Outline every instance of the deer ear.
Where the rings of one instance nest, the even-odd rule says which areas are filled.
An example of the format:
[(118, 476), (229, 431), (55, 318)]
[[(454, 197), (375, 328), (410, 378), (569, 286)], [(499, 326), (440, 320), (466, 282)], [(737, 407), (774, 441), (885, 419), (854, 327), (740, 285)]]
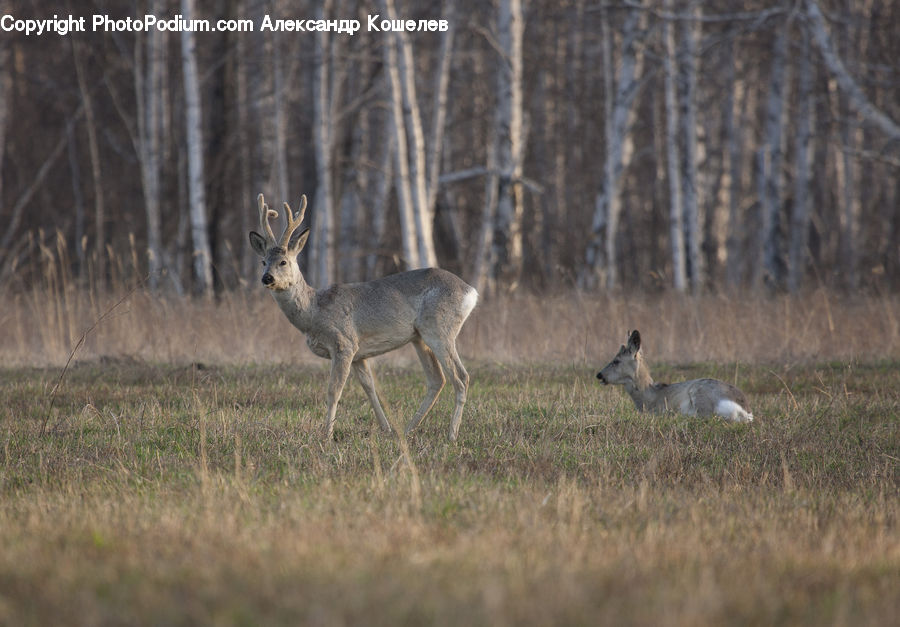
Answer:
[(252, 248), (259, 256), (264, 257), (266, 253), (266, 249), (267, 243), (265, 238), (259, 234), (251, 231), (249, 234), (249, 240)]
[(303, 249), (306, 244), (310, 230), (309, 226), (302, 231), (295, 233), (291, 238), (289, 245), (289, 254), (296, 255)]
[(641, 343), (641, 339), (639, 331), (635, 330), (630, 334), (628, 341), (628, 347), (631, 352), (636, 353), (640, 350)]

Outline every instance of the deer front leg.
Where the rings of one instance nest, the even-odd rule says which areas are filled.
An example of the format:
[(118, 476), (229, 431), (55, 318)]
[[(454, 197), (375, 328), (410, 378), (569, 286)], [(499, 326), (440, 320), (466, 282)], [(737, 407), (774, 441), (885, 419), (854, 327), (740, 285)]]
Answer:
[(336, 409), (351, 368), (353, 354), (348, 351), (336, 351), (332, 357), (330, 376), (327, 394), (327, 405), (328, 403), (324, 435), (327, 442), (333, 440), (333, 431), (336, 413)]

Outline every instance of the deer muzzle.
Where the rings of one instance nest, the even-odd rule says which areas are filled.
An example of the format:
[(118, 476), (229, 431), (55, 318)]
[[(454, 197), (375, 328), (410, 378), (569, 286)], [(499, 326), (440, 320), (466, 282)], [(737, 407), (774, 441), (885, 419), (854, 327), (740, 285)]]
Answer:
[(598, 372), (596, 376), (602, 383), (606, 384), (608, 383), (602, 372), (603, 371), (599, 372)]
[(264, 285), (268, 286), (273, 284), (274, 282), (274, 277), (268, 272), (264, 274), (263, 275), (261, 280), (263, 284)]

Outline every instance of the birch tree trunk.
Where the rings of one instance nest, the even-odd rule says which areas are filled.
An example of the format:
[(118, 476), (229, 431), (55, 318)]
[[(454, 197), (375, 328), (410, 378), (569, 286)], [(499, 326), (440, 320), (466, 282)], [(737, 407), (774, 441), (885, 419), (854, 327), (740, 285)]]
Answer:
[[(621, 192), (621, 179), (633, 155), (633, 145), (630, 132), (634, 117), (634, 105), (639, 89), (639, 80), (643, 67), (643, 56), (638, 40), (645, 14), (641, 2), (629, 9), (621, 30), (622, 50), (614, 80), (610, 34), (607, 22), (608, 16), (604, 10), (603, 20), (602, 51), (605, 82), (606, 114), (605, 118), (606, 152), (603, 176), (603, 189), (596, 204), (593, 221), (593, 232), (587, 247), (585, 273), (581, 282), (584, 287), (595, 287), (601, 273), (603, 261), (600, 252), (601, 246), (605, 251), (605, 270), (606, 288), (613, 289), (619, 284), (616, 240), (622, 205)], [(605, 232), (605, 238), (601, 238), (601, 227)]]
[[(437, 267), (437, 260), (434, 247), (433, 229), (434, 221), (434, 205), (429, 203), (428, 174), (426, 163), (426, 150), (424, 133), (415, 80), (415, 69), (412, 46), (406, 32), (395, 32), (384, 45), (396, 48), (393, 55), (397, 65), (396, 72), (397, 83), (391, 75), (392, 97), (402, 103), (403, 122), (407, 143), (405, 147), (408, 160), (407, 169), (409, 178), (404, 187), (408, 187), (412, 217), (414, 221), (418, 266)], [(381, 6), (389, 19), (398, 19), (393, 0), (381, 0)], [(393, 90), (399, 86), (399, 92)]]
[[(609, 203), (606, 198), (610, 191), (609, 184), (612, 177), (608, 172), (613, 165), (610, 159), (611, 147), (607, 144), (607, 153), (603, 169), (603, 186), (596, 196), (591, 228), (591, 236), (588, 241), (585, 254), (585, 267), (579, 280), (581, 287), (589, 289), (596, 288), (611, 261), (602, 259), (606, 251), (605, 242), (605, 234), (608, 227)], [(613, 90), (614, 86), (611, 34), (608, 21), (609, 16), (605, 3), (600, 7), (601, 15), (601, 62), (603, 71), (604, 115), (604, 136), (607, 140), (613, 135), (612, 122), (614, 106)]]
[[(312, 231), (310, 239), (309, 265), (312, 284), (323, 288), (334, 281), (333, 241), (333, 195), (332, 190), (334, 150), (333, 143), (333, 106), (331, 84), (332, 70), (331, 66), (332, 60), (329, 48), (329, 34), (324, 31), (315, 32), (315, 76), (313, 82), (313, 131), (316, 162), (317, 183), (315, 201), (312, 213)], [(322, 19), (330, 13), (331, 1), (327, 0), (320, 8), (317, 14), (317, 19)]]
[[(153, 28), (146, 36), (136, 40), (134, 70), (137, 111), (137, 134), (136, 141), (139, 160), (147, 226), (148, 286), (153, 290), (158, 288), (162, 270), (164, 266), (161, 233), (160, 147), (161, 143), (162, 122), (163, 74), (165, 69), (163, 33)], [(148, 8), (150, 14), (159, 14), (159, 2), (152, 0)], [(146, 50), (142, 50), (141, 40), (145, 41)]]
[(523, 59), (522, 50), (524, 27), (522, 0), (498, 0), (497, 41), (501, 55), (497, 81), (497, 163), (499, 170), (496, 211), (492, 245), (492, 266), (490, 273), (498, 288), (502, 283), (507, 290), (515, 289), (520, 278), (523, 262), (522, 230), (523, 208), (521, 179), (523, 170), (524, 144), (523, 113)]
[(810, 208), (809, 186), (812, 131), (814, 127), (814, 109), (812, 105), (813, 93), (813, 79), (810, 60), (810, 40), (808, 32), (804, 28), (801, 33), (800, 52), (797, 61), (797, 73), (798, 87), (795, 129), (793, 199), (791, 219), (788, 274), (788, 289), (795, 294), (800, 288), (806, 270)]
[[(667, 177), (669, 190), (669, 220), (670, 242), (672, 257), (672, 273), (673, 287), (678, 291), (684, 291), (686, 286), (686, 275), (684, 241), (682, 188), (680, 184), (680, 173), (681, 169), (677, 130), (679, 126), (676, 87), (676, 59), (675, 28), (672, 20), (667, 20), (664, 26), (665, 50), (664, 65), (665, 73), (666, 147)], [(664, 7), (667, 13), (672, 13), (672, 0), (666, 0)]]
[(678, 72), (681, 86), (680, 101), (680, 119), (684, 158), (682, 162), (681, 183), (682, 188), (685, 235), (686, 271), (688, 282), (692, 290), (696, 291), (701, 283), (698, 184), (698, 175), (697, 164), (698, 160), (696, 111), (697, 55), (700, 10), (696, 0), (691, 0), (689, 11), (690, 19), (684, 22), (684, 53), (678, 66)]
[[(269, 100), (266, 87), (266, 79), (269, 74), (266, 47), (272, 44), (272, 38), (255, 33), (251, 34), (241, 34), (237, 37), (238, 95), (237, 103), (239, 124), (241, 130), (239, 144), (243, 191), (242, 200), (247, 209), (241, 211), (241, 230), (244, 234), (254, 229), (257, 223), (256, 212), (251, 209), (257, 194), (269, 192), (266, 171), (267, 155), (272, 149), (266, 129), (270, 126), (266, 106)], [(254, 284), (258, 279), (258, 258), (245, 234), (241, 239), (243, 243), (242, 270), (243, 277), (250, 277)], [(249, 16), (258, 29), (267, 11), (267, 0), (242, 0), (236, 12)]]
[(273, 37), (272, 46), (273, 108), (275, 133), (274, 140), (274, 176), (278, 197), (282, 202), (290, 199), (290, 191), (287, 158), (287, 139), (289, 135), (287, 125), (287, 116), (285, 110), (287, 98), (287, 93), (284, 83), (284, 77), (285, 71), (282, 51), (278, 40)]
[[(394, 36), (398, 51), (399, 68), (402, 88), (402, 97), (404, 117), (407, 133), (410, 173), (410, 187), (412, 194), (413, 214), (416, 226), (416, 233), (419, 261), (422, 266), (437, 267), (437, 260), (434, 248), (433, 235), (434, 214), (433, 207), (428, 205), (428, 199), (425, 145), (424, 134), (415, 81), (414, 63), (411, 44), (405, 32), (397, 32)], [(388, 5), (392, 10), (393, 0), (387, 0)]]
[(768, 94), (765, 114), (763, 143), (758, 152), (759, 192), (761, 219), (761, 228), (759, 246), (763, 263), (754, 265), (754, 286), (759, 287), (764, 278), (773, 286), (781, 284), (780, 236), (779, 227), (781, 205), (784, 197), (782, 172), (783, 160), (782, 138), (783, 134), (784, 104), (786, 97), (787, 48), (789, 21), (779, 25), (775, 35)]
[(395, 138), (395, 168), (394, 177), (397, 194), (401, 234), (401, 245), (403, 257), (408, 268), (418, 268), (423, 266), (420, 259), (412, 190), (411, 185), (409, 155), (403, 108), (402, 88), (396, 46), (392, 37), (385, 37), (382, 43), (385, 60), (385, 72), (388, 82), (392, 117), (391, 121)]
[(426, 206), (430, 214), (434, 216), (439, 185), (439, 178), (441, 167), (441, 159), (446, 122), (446, 116), (455, 30), (456, 0), (444, 0), (443, 5), (443, 18), (448, 21), (449, 28), (443, 33), (438, 53), (438, 66), (434, 88), (435, 98), (433, 110), (429, 146), (427, 155), (427, 195)]
[(484, 203), (482, 207), (481, 226), (475, 244), (475, 252), (471, 275), (473, 285), (479, 293), (486, 295), (496, 291), (489, 270), (491, 263), (492, 246), (491, 246), (497, 203), (498, 178), (496, 164), (497, 141), (493, 140), (487, 142), (487, 150), (486, 165), (488, 173), (485, 179), (485, 188)]
[[(193, 248), (193, 265), (197, 291), (204, 296), (208, 297), (212, 295), (213, 288), (212, 263), (206, 214), (206, 199), (205, 190), (202, 127), (202, 114), (199, 83), (195, 51), (195, 40), (192, 32), (186, 29), (181, 32), (182, 61), (184, 84), (188, 166), (189, 207)], [(186, 20), (191, 20), (194, 14), (194, 0), (181, 0), (181, 12)]]
[(744, 171), (743, 146), (745, 112), (755, 109), (755, 104), (750, 94), (756, 92), (747, 92), (744, 81), (737, 80), (738, 57), (735, 50), (735, 43), (732, 39), (727, 45), (727, 96), (724, 108), (725, 140), (728, 159), (728, 176), (729, 180), (727, 188), (728, 206), (728, 234), (726, 240), (726, 284), (733, 289), (737, 288), (742, 280), (742, 263), (744, 259), (742, 252), (744, 240), (744, 223), (741, 219), (741, 200), (743, 188)]

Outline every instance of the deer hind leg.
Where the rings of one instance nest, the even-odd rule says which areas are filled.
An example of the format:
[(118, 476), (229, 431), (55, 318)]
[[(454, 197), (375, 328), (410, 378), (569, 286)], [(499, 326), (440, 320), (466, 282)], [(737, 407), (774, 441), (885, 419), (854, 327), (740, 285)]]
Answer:
[(450, 438), (453, 442), (457, 439), (459, 427), (462, 419), (463, 408), (467, 399), (467, 391), (469, 383), (469, 375), (459, 357), (454, 340), (450, 345), (450, 356), (456, 369), (457, 379), (454, 380), (454, 386), (456, 393), (456, 404), (451, 422), (451, 429)]
[(450, 441), (456, 441), (464, 407), (466, 401), (469, 376), (460, 359), (457, 352), (454, 338), (447, 341), (430, 341), (427, 337), (425, 339), (444, 371), (449, 377), (453, 385), (456, 394), (454, 411), (452, 416), (449, 437)]
[(393, 430), (384, 412), (376, 391), (374, 376), (368, 363), (364, 358), (351, 363), (357, 379), (367, 395), (382, 429), (386, 433), (393, 433)]
[(412, 341), (426, 376), (426, 393), (417, 412), (407, 425), (405, 432), (407, 434), (417, 427), (434, 405), (445, 383), (445, 378), (440, 365), (433, 351), (420, 338), (416, 338)]

